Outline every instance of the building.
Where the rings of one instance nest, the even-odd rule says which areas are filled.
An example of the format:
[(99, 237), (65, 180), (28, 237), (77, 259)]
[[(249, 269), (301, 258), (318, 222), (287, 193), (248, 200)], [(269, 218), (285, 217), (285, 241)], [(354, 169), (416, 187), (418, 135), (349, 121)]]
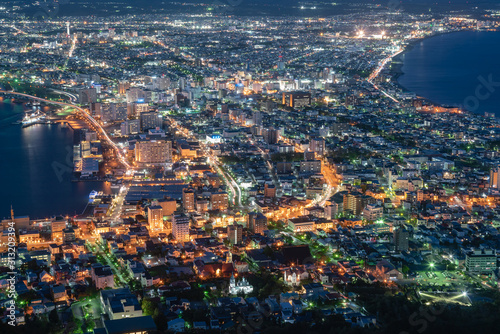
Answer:
[(163, 123), (163, 119), (161, 115), (157, 112), (144, 112), (140, 114), (140, 121), (141, 131), (144, 132), (150, 129), (161, 128), (162, 128)]
[(264, 188), (264, 197), (268, 198), (272, 198), (276, 197), (276, 188), (275, 186), (271, 184), (265, 183)]
[(226, 211), (228, 208), (229, 203), (228, 200), (228, 194), (225, 192), (215, 192), (210, 194), (210, 200), (211, 210), (215, 210)]
[(383, 216), (383, 207), (379, 205), (375, 204), (368, 204), (363, 210), (363, 217), (367, 220), (371, 221), (375, 221), (381, 219)]
[(66, 301), (67, 299), (67, 295), (66, 290), (64, 285), (55, 285), (51, 287), (51, 295), (54, 302)]
[(148, 207), (148, 224), (151, 232), (152, 231), (159, 231), (163, 230), (163, 210), (162, 206), (156, 205)]
[(300, 286), (302, 280), (305, 280), (309, 278), (309, 276), (308, 271), (301, 267), (291, 267), (288, 269), (284, 270), (283, 275), (283, 282), (288, 285), (291, 286)]
[(236, 282), (236, 280), (234, 276), (234, 274), (232, 274), (230, 280), (229, 289), (229, 293), (232, 295), (236, 295), (241, 293), (245, 294), (249, 294), (253, 291), (253, 287), (244, 277), (238, 282)]
[(171, 216), (177, 209), (177, 201), (174, 199), (170, 198), (167, 198), (156, 201), (158, 202), (157, 204), (162, 207), (164, 216)]
[(481, 250), (472, 250), (466, 254), (465, 265), (467, 271), (477, 274), (489, 274), (497, 269), (497, 260), (496, 251), (491, 249), (483, 249)]
[(97, 289), (114, 288), (114, 276), (110, 267), (109, 266), (105, 266), (98, 264), (92, 266), (91, 273), (91, 277), (93, 282), (94, 282)]
[(250, 230), (254, 233), (263, 234), (267, 229), (267, 217), (261, 213), (251, 212), (253, 213), (249, 213), (248, 218), (248, 226)]
[(157, 332), (157, 328), (155, 322), (151, 316), (140, 316), (142, 317), (126, 318), (114, 320), (105, 320), (103, 330), (99, 329), (95, 329), (94, 333), (111, 334), (134, 334), (141, 333), (139, 334), (153, 333)]
[(195, 211), (195, 191), (192, 189), (184, 189), (182, 195), (182, 201), (183, 207), (185, 212), (191, 212)]
[(175, 239), (179, 242), (185, 242), (189, 241), (189, 232), (190, 222), (189, 217), (188, 217), (184, 214), (177, 214), (179, 215), (174, 215), (172, 221), (172, 233)]
[(143, 314), (142, 309), (136, 296), (130, 292), (129, 288), (122, 288), (120, 289), (104, 290), (100, 292), (100, 299), (102, 308), (104, 312), (108, 315), (110, 320), (114, 320), (118, 319), (127, 318), (141, 317)]
[(489, 184), (490, 188), (495, 188), (500, 189), (500, 167), (497, 167), (497, 168), (490, 170), (490, 177)]
[(322, 168), (320, 160), (307, 160), (305, 161), (301, 161), (300, 164), (300, 172), (303, 173), (312, 173), (316, 174), (317, 173), (321, 173)]
[(139, 133), (140, 129), (140, 120), (125, 120), (121, 125), (121, 134), (122, 136), (126, 136)]
[(309, 216), (301, 216), (303, 217), (292, 218), (288, 220), (288, 228), (292, 230), (293, 232), (297, 233), (310, 232), (315, 231), (315, 225), (313, 221), (311, 220)]
[(78, 98), (79, 96), (79, 104), (83, 104), (84, 105), (89, 104), (93, 102), (97, 102), (97, 90), (94, 88), (87, 88), (83, 89), (80, 89), (78, 93), (79, 93)]
[(297, 108), (309, 106), (311, 105), (311, 94), (307, 92), (284, 92), (283, 95), (282, 103), (288, 107)]
[(398, 228), (393, 231), (393, 237), (395, 249), (397, 251), (407, 251), (409, 247), (409, 233), (405, 228), (401, 227)]
[(269, 144), (274, 145), (272, 144), (276, 144), (279, 142), (281, 135), (280, 131), (279, 129), (275, 129), (272, 127), (270, 128), (266, 128), (262, 129), (262, 135), (265, 141)]
[(74, 229), (70, 227), (63, 229), (63, 242), (66, 243), (70, 243), (76, 240), (76, 237)]
[(367, 205), (375, 202), (375, 199), (369, 196), (354, 192), (343, 196), (343, 208), (344, 212), (347, 211), (351, 211), (355, 215), (360, 215), (363, 210)]
[(382, 260), (376, 264), (376, 268), (374, 272), (373, 271), (374, 276), (381, 280), (382, 281), (395, 281), (399, 280), (403, 278), (403, 274), (399, 271), (396, 268), (393, 264), (386, 260)]
[(177, 318), (172, 320), (167, 323), (168, 327), (168, 331), (174, 333), (181, 333), (185, 331), (185, 320), (181, 318)]
[(239, 244), (241, 244), (242, 239), (243, 227), (244, 226), (235, 223), (227, 226), (227, 233), (229, 242), (234, 245)]
[(135, 160), (138, 166), (158, 166), (173, 162), (172, 161), (172, 145), (171, 141), (161, 140), (153, 140), (149, 141), (138, 141), (135, 146)]
[(325, 154), (326, 146), (325, 140), (321, 138), (314, 138), (310, 140), (309, 147), (309, 151), (315, 152), (317, 155), (322, 156)]

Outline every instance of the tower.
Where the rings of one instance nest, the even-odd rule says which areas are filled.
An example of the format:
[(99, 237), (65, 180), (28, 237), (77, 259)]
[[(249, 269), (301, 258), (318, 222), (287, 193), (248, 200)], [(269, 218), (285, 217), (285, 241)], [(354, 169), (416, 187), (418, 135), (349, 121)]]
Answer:
[(11, 220), (14, 221), (14, 211), (12, 205), (11, 206)]
[(70, 33), (70, 22), (66, 22), (67, 30), (67, 34), (69, 38), (71, 34)]
[(232, 291), (235, 289), (236, 285), (234, 274), (234, 272), (231, 276), (230, 281), (229, 287), (230, 286), (229, 290)]

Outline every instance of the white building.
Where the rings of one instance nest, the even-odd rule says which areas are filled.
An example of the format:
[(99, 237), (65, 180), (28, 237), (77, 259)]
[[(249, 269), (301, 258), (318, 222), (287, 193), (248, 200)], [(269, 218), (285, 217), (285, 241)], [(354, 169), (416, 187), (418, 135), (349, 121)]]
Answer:
[(238, 294), (242, 292), (245, 294), (250, 294), (253, 290), (253, 286), (249, 284), (249, 282), (243, 277), (237, 284), (234, 275), (231, 275), (230, 281), (229, 292), (230, 294), (234, 295)]

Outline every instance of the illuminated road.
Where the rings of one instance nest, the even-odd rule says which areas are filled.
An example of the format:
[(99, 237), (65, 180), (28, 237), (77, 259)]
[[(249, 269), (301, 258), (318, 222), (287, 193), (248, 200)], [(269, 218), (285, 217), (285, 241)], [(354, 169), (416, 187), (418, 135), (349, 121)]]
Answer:
[[(225, 184), (228, 186), (233, 198), (232, 199), (233, 205), (237, 205), (242, 208), (242, 193), (241, 189), (237, 183), (231, 175), (227, 172), (224, 169), (220, 163), (217, 156), (212, 154), (209, 147), (201, 143), (203, 149), (202, 151), (207, 158), (210, 164), (217, 172), (222, 178)], [(187, 129), (183, 127), (175, 120), (170, 117), (167, 117), (168, 119), (175, 128), (187, 138), (193, 138), (193, 135)]]
[(0, 90), (0, 94), (7, 94), (21, 96), (46, 103), (51, 104), (62, 106), (69, 107), (76, 109), (84, 118), (100, 132), (102, 136), (105, 140), (116, 152), (118, 158), (123, 165), (128, 169), (133, 169), (133, 167), (128, 163), (126, 159), (122, 154), (120, 150), (117, 146), (111, 139), (106, 132), (98, 122), (82, 108), (79, 107), (72, 103), (59, 102), (48, 100), (34, 96), (26, 94), (6, 91)]
[[(335, 194), (338, 186), (338, 181), (335, 173), (327, 163), (325, 163), (325, 157), (321, 161), (321, 171), (325, 179), (326, 183), (326, 188), (320, 196), (319, 196), (306, 206), (306, 208), (311, 207), (318, 205), (324, 207), (329, 198)], [(288, 138), (284, 137), (280, 137), (283, 141), (295, 147), (296, 152), (303, 153), (304, 151), (301, 147), (293, 142)]]
[(71, 47), (68, 53), (68, 56), (63, 67), (63, 71), (64, 70), (67, 68), (68, 63), (70, 59), (73, 55), (74, 51), (76, 47), (76, 40), (77, 42), (76, 34), (72, 41)]
[(400, 48), (394, 53), (388, 56), (382, 60), (377, 68), (372, 73), (367, 80), (369, 83), (373, 85), (373, 87), (383, 93), (384, 95), (392, 100), (400, 105), (400, 101), (395, 98), (379, 87), (373, 83), (373, 80), (377, 77), (378, 77), (381, 72), (388, 63), (396, 56), (403, 52), (405, 50)]

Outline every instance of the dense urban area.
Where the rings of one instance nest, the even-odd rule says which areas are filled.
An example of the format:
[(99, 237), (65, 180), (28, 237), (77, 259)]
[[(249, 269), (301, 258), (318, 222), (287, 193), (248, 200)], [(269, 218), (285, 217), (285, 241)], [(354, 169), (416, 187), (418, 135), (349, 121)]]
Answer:
[(497, 263), (500, 252), (500, 123), (493, 115), (467, 112), (481, 98), (473, 95), (464, 106), (439, 106), (404, 89), (396, 83), (402, 67), (400, 55), (418, 41), (429, 36), (465, 30), (497, 30), (500, 11), (487, 10), (476, 16), (459, 12), (408, 14), (398, 2), (381, 5), (353, 5), (357, 10), (339, 15), (307, 16), (314, 6), (304, 2), (301, 16), (232, 16), (231, 6), (216, 2), (172, 15), (154, 13), (120, 14), (120, 5), (106, 16), (51, 15), (54, 8), (37, 4), (41, 15), (24, 15), (23, 2), (13, 2), (0, 9), (0, 101), (25, 105), (28, 112), (18, 126), (64, 126), (74, 130), (74, 144), (71, 165), (54, 163), (55, 172), (71, 172), (75, 182), (105, 182), (110, 192), (93, 191), (82, 214), (48, 217), (29, 217), (14, 208), (2, 221), (0, 265), (0, 311), (1, 333), (105, 333), (109, 334), (166, 332), (263, 333), (373, 333), (472, 332), (480, 323), (484, 333), (497, 330), (500, 276)]

